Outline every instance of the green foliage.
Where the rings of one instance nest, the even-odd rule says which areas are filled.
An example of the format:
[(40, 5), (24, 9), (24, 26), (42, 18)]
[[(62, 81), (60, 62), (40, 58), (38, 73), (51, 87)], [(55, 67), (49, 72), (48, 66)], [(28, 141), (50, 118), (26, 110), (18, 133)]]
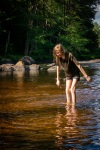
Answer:
[(15, 54), (12, 55), (10, 54), (5, 57), (10, 59), (11, 60), (12, 60), (13, 63), (15, 63), (19, 61), (23, 56), (24, 55), (13, 55)]
[(100, 47), (100, 25), (95, 22), (94, 25), (94, 29), (93, 29), (96, 34), (97, 34), (98, 38), (97, 39), (99, 49)]
[[(95, 29), (95, 27), (93, 31), (93, 24), (92, 20), (94, 19), (96, 11), (95, 10), (95, 9), (98, 3), (99, 5), (99, 0), (93, 0), (89, 1), (77, 0), (76, 1), (72, 0), (62, 0), (64, 1), (56, 0), (38, 0), (40, 1), (34, 0), (35, 1), (27, 0), (17, 0), (13, 1), (9, 0), (5, 0), (2, 2), (0, 2), (0, 14), (1, 20), (0, 37), (2, 37), (2, 40), (0, 42), (1, 55), (5, 55), (4, 51), (7, 39), (8, 33), (10, 30), (10, 36), (9, 45), (7, 51), (7, 55), (12, 56), (15, 54), (16, 56), (21, 55), (29, 55), (33, 57), (36, 61), (51, 61), (52, 59), (52, 50), (54, 45), (58, 43), (63, 43), (66, 48), (70, 51), (73, 52), (78, 59), (82, 59), (95, 58), (97, 55), (98, 51), (97, 42), (100, 43), (99, 38), (99, 34), (98, 37), (96, 33), (99, 30)], [(18, 59), (16, 58), (11, 58), (14, 59)]]

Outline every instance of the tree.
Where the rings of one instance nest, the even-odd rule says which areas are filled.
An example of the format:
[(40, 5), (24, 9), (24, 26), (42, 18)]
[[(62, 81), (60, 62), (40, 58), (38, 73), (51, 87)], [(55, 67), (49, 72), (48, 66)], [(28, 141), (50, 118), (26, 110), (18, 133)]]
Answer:
[(55, 44), (60, 43), (58, 42), (63, 43), (66, 48), (76, 54), (78, 59), (89, 59), (93, 54), (94, 56), (94, 50), (97, 49), (97, 37), (98, 39), (96, 32), (94, 32), (93, 27), (94, 27), (93, 22), (94, 17), (96, 12), (95, 9), (98, 3), (100, 3), (99, 0), (90, 0), (86, 1), (82, 0), (62, 0), (64, 1), (58, 0), (33, 0), (17, 0), (13, 1), (9, 0), (5, 0), (1, 2), (0, 3), (0, 11), (1, 21), (0, 38), (2, 39), (0, 43), (0, 47), (2, 51), (1, 53), (3, 56), (6, 43), (8, 36), (9, 31), (10, 33), (10, 38), (9, 43), (7, 47), (7, 50), (8, 54), (15, 55), (19, 54), (24, 55), (31, 55), (34, 59), (39, 60), (52, 60), (52, 49)]
[(94, 30), (93, 28), (94, 32), (98, 35), (97, 43), (98, 41), (98, 46), (100, 49), (100, 25), (95, 22), (94, 23)]

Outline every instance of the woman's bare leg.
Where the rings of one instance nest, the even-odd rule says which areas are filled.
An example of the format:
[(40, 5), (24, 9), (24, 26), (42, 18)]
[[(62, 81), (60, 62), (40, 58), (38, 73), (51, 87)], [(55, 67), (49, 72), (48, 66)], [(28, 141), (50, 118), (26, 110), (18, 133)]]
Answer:
[(76, 103), (76, 89), (77, 79), (73, 79), (71, 87), (71, 91), (72, 103), (74, 106)]
[(72, 80), (66, 80), (66, 92), (67, 104), (70, 104), (71, 102), (71, 90)]

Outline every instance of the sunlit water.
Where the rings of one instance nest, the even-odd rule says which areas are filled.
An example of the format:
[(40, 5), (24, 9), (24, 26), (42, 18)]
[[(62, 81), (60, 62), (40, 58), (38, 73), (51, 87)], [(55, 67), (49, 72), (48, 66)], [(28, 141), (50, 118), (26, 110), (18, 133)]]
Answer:
[(93, 79), (92, 83), (88, 83), (85, 79), (81, 77), (81, 79), (78, 83), (76, 93), (77, 91), (77, 102), (76, 107), (69, 106), (69, 107), (66, 106), (65, 87), (65, 82), (64, 77), (65, 79), (63, 72), (61, 75), (61, 88), (58, 88), (55, 83), (56, 81), (56, 72), (52, 72), (50, 73), (45, 70), (36, 71), (30, 72), (23, 72), (3, 73), (5, 72), (0, 73), (0, 150), (100, 150), (100, 66), (99, 62), (94, 64), (85, 64), (84, 66), (88, 73)]

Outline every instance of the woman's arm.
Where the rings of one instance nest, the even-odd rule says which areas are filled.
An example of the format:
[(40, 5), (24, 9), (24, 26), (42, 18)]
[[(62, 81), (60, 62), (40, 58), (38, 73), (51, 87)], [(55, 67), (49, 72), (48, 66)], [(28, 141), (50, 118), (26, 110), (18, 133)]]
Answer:
[(57, 81), (56, 82), (57, 86), (60, 86), (60, 81), (59, 77), (60, 71), (60, 66), (57, 66)]
[(83, 68), (80, 64), (73, 55), (73, 61), (79, 69), (83, 75), (86, 79), (86, 80), (90, 82), (92, 80), (87, 74)]

